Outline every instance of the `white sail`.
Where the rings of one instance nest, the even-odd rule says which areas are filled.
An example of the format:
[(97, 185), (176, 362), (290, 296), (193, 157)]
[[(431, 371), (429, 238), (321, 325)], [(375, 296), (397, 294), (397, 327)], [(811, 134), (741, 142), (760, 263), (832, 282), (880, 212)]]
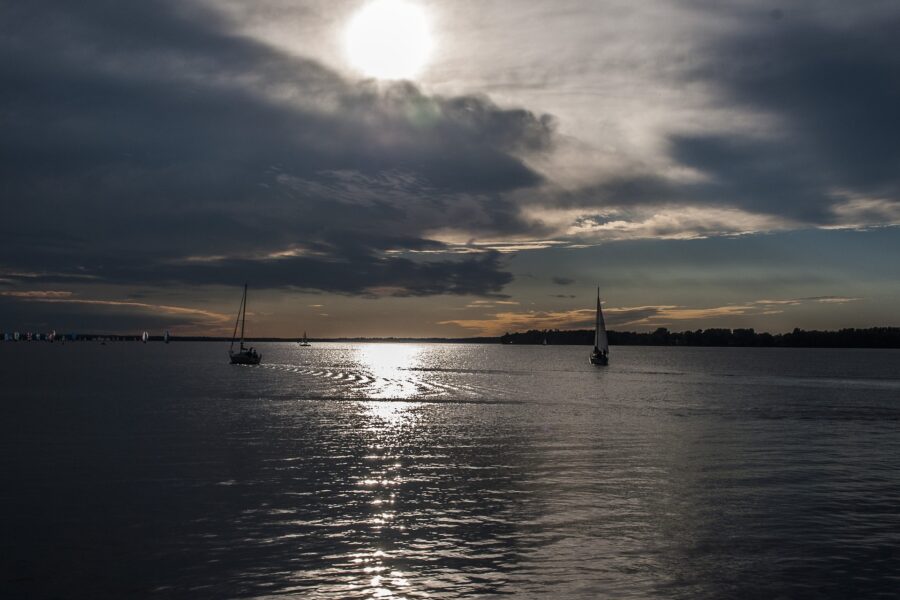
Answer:
[(145, 343), (148, 341), (149, 337), (149, 336), (148, 332), (144, 331), (141, 337), (142, 342)]
[(595, 347), (605, 353), (609, 351), (608, 342), (604, 319), (603, 317), (599, 293), (599, 289), (598, 287), (595, 332)]

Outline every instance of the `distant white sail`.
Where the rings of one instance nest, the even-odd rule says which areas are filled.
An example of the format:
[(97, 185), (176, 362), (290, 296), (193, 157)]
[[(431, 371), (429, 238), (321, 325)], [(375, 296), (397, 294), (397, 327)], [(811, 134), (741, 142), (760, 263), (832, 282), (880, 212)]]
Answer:
[(149, 337), (149, 336), (148, 332), (144, 331), (141, 337), (142, 342), (145, 343), (148, 341)]
[(604, 353), (608, 352), (609, 347), (604, 318), (602, 313), (601, 302), (598, 288), (595, 331), (595, 347)]

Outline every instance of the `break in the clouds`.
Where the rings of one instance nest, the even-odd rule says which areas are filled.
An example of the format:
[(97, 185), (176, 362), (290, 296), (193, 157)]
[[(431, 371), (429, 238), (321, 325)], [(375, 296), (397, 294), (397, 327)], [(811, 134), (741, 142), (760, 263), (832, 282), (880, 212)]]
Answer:
[[(822, 230), (863, 230), (900, 224), (900, 37), (900, 7), (887, 2), (788, 2), (766, 7), (755, 2), (572, 0), (555, 4), (517, 0), (422, 2), (435, 30), (434, 60), (414, 82), (365, 81), (352, 71), (339, 47), (343, 26), (364, 1), (229, 1), (0, 0), (0, 203), (0, 298), (11, 313), (51, 320), (48, 309), (107, 311), (124, 324), (128, 311), (186, 318), (200, 328), (215, 323), (220, 309), (180, 314), (174, 308), (203, 311), (202, 298), (247, 280), (254, 288), (375, 299), (382, 303), (436, 296), (488, 297), (494, 303), (574, 299), (578, 282), (612, 283), (609, 245), (666, 240), (647, 252), (618, 290), (662, 278), (673, 242)], [(725, 288), (700, 290), (669, 278), (670, 288), (646, 285), (643, 299), (629, 304), (658, 311), (627, 323), (647, 326), (705, 306), (730, 306)], [(759, 260), (751, 276), (765, 282), (768, 268), (786, 280), (809, 281), (813, 276), (782, 257), (777, 265)], [(437, 317), (418, 325), (423, 332), (437, 322), (486, 331), (494, 326)], [(852, 279), (798, 292), (824, 296), (855, 287)], [(529, 322), (537, 327), (547, 314), (576, 309), (534, 306)], [(559, 249), (596, 256), (571, 269)], [(167, 290), (193, 290), (176, 305), (158, 296)], [(744, 245), (720, 246), (735, 256), (747, 255)], [(764, 295), (779, 297), (795, 292), (783, 286)], [(139, 300), (127, 296), (138, 287), (150, 296)], [(72, 288), (71, 297), (51, 295)]]

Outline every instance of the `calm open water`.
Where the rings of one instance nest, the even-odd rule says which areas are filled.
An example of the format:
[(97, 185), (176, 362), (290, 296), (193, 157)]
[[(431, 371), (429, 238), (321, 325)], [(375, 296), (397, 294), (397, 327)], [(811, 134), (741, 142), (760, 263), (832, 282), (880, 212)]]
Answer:
[(609, 368), (590, 367), (587, 347), (378, 344), (258, 344), (265, 363), (259, 367), (229, 366), (223, 343), (0, 344), (0, 596), (7, 598), (216, 598), (294, 595), (299, 598), (464, 598), (503, 593), (523, 598), (896, 598), (900, 593), (900, 351), (613, 347)]

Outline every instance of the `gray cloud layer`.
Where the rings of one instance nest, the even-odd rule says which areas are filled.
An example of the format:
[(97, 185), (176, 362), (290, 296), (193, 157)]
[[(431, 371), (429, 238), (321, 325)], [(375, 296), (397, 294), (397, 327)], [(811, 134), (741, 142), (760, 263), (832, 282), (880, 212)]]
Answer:
[[(485, 97), (429, 97), (408, 83), (385, 87), (349, 83), (319, 64), (286, 56), (263, 44), (231, 34), (217, 17), (188, 3), (159, 0), (134, 4), (100, 0), (73, 3), (42, 1), (2, 3), (0, 118), (4, 135), (0, 141), (0, 177), (7, 216), (0, 227), (0, 253), (10, 269), (81, 271), (111, 281), (233, 283), (248, 279), (260, 286), (291, 286), (342, 293), (362, 293), (370, 287), (392, 287), (397, 295), (497, 293), (510, 279), (496, 254), (440, 260), (402, 258), (386, 251), (442, 249), (423, 234), (452, 218), (476, 229), (512, 231), (526, 227), (502, 192), (538, 185), (542, 180), (519, 156), (551, 149), (553, 120), (522, 110), (502, 110)], [(389, 172), (404, 181), (402, 186), (383, 183)]]
[[(716, 59), (693, 75), (710, 83), (720, 95), (718, 101), (733, 107), (742, 107), (774, 117), (777, 129), (760, 139), (723, 135), (674, 137), (672, 141), (673, 156), (681, 163), (712, 175), (713, 184), (698, 191), (711, 193), (756, 211), (802, 218), (815, 223), (832, 224), (836, 216), (829, 210), (836, 201), (834, 190), (845, 190), (900, 200), (900, 118), (896, 109), (900, 102), (900, 10), (888, 16), (875, 14), (863, 21), (849, 19), (839, 22), (817, 19), (799, 10), (788, 12), (774, 24), (761, 20), (742, 33), (716, 39), (704, 50)], [(863, 12), (863, 6), (849, 12)]]
[[(753, 3), (700, 3), (693, 4), (685, 13), (702, 8), (708, 25), (718, 23), (718, 28), (696, 29), (690, 54), (670, 57), (676, 83), (702, 97), (709, 117), (705, 122), (667, 122), (667, 130), (658, 131), (668, 171), (648, 170), (637, 156), (630, 168), (599, 178), (596, 184), (556, 194), (554, 209), (568, 210), (572, 225), (585, 218), (589, 227), (573, 228), (608, 238), (678, 234), (710, 235), (803, 227), (861, 227), (900, 223), (900, 118), (895, 107), (900, 105), (900, 8), (883, 2), (841, 3), (794, 2), (775, 14)], [(708, 219), (696, 214), (677, 215), (681, 207), (699, 207), (713, 217), (716, 210), (738, 211)], [(611, 220), (622, 224), (614, 229), (607, 225)], [(548, 204), (539, 198), (533, 202), (544, 207)]]
[[(431, 95), (410, 84), (352, 83), (316, 61), (302, 59), (235, 31), (233, 23), (199, 3), (162, 0), (128, 4), (111, 0), (0, 2), (0, 191), (5, 212), (0, 228), (0, 284), (24, 280), (9, 272), (38, 271), (46, 282), (72, 279), (131, 284), (250, 284), (362, 295), (501, 294), (512, 277), (498, 253), (447, 255), (470, 242), (506, 242), (512, 249), (638, 237), (710, 236), (796, 227), (869, 226), (900, 221), (900, 37), (900, 10), (888, 3), (790, 3), (775, 13), (751, 3), (618, 4), (612, 17), (594, 3), (571, 3), (556, 19), (585, 14), (638, 28), (668, 26), (689, 31), (668, 55), (664, 35), (633, 53), (630, 34), (596, 50), (608, 73), (589, 71), (593, 50), (574, 45), (565, 54), (582, 58), (567, 70), (532, 64), (554, 86), (579, 94), (604, 87), (602, 77), (643, 90), (655, 89), (646, 77), (668, 78), (718, 118), (684, 124), (674, 116), (657, 132), (662, 157), (621, 159), (623, 169), (598, 168), (589, 185), (563, 186), (541, 160), (561, 153), (554, 119), (527, 110), (502, 108), (480, 95)], [(679, 97), (665, 96), (659, 109), (677, 116)]]

